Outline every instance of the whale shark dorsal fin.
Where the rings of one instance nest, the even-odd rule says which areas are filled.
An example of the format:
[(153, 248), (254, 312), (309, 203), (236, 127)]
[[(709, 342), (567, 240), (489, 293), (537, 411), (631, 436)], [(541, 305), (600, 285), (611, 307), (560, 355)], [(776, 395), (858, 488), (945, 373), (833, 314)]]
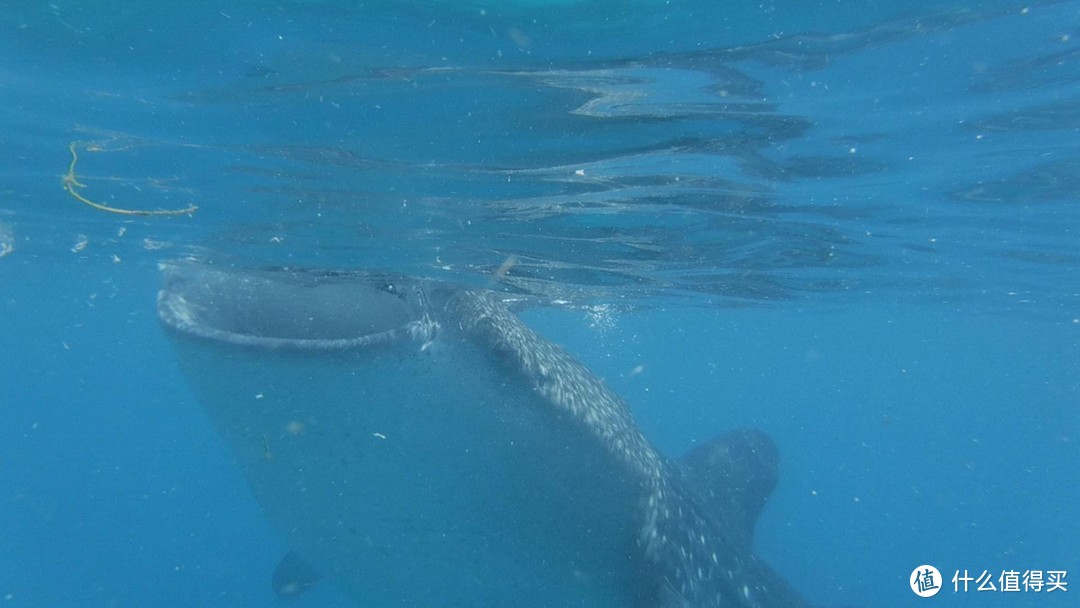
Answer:
[(778, 468), (778, 451), (772, 440), (762, 431), (755, 429), (742, 429), (718, 436), (694, 448), (680, 459), (682, 473), (708, 510), (718, 519), (729, 523), (732, 530), (738, 532), (738, 538), (748, 543), (752, 540), (754, 525), (777, 482)]

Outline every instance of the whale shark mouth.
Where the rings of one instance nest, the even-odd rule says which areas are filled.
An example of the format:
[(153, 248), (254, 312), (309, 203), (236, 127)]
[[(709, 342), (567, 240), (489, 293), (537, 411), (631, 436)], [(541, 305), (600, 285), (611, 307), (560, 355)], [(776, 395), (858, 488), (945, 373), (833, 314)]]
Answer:
[(423, 288), (415, 281), (395, 281), (388, 277), (350, 273), (270, 270), (260, 272), (246, 271), (240, 276), (235, 270), (204, 267), (192, 261), (161, 263), (165, 284), (159, 293), (158, 310), (160, 319), (170, 328), (206, 339), (261, 348), (307, 350), (328, 350), (357, 348), (393, 340), (400, 334), (433, 329), (423, 320)]
[(286, 269), (249, 270), (179, 260), (163, 263), (157, 313), (172, 340), (181, 367), (208, 417), (231, 448), (261, 509), (292, 551), (274, 577), (304, 587), (320, 576), (363, 605), (586, 607), (753, 606), (771, 608), (804, 606), (803, 600), (751, 552), (753, 525), (776, 481), (776, 447), (760, 432), (742, 430), (701, 445), (680, 461), (668, 461), (641, 435), (625, 404), (583, 366), (520, 322), (494, 294), (414, 278), (351, 272)]

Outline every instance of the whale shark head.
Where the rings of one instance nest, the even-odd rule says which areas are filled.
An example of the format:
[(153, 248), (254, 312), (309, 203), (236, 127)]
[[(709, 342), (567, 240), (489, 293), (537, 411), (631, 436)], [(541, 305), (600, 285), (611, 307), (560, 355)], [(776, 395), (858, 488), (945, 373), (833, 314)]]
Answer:
[(777, 479), (777, 449), (759, 431), (738, 431), (703, 444), (678, 461), (665, 458), (640, 432), (624, 403), (582, 365), (519, 321), (495, 294), (421, 279), (354, 272), (276, 269), (244, 270), (183, 261), (161, 264), (165, 283), (158, 297), (158, 314), (173, 341), (181, 367), (208, 415), (232, 449), (259, 505), (297, 557), (286, 569), (313, 583), (314, 571), (364, 605), (475, 605), (629, 607), (803, 607), (805, 601), (752, 552), (753, 526)]

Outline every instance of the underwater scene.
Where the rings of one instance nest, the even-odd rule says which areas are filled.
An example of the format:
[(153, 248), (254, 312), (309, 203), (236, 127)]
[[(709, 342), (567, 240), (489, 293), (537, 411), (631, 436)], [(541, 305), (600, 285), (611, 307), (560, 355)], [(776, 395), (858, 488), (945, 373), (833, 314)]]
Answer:
[(638, 0), (156, 2), (150, 0), (0, 2), (0, 607), (475, 607), (702, 608), (1075, 606), (1080, 556), (1080, 0), (915, 2)]

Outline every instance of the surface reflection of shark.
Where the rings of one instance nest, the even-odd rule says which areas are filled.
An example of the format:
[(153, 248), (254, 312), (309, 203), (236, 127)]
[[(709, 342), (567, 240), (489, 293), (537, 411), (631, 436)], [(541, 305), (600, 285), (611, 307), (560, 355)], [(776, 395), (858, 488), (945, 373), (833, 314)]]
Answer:
[(760, 431), (740, 431), (714, 439), (676, 461), (666, 459), (642, 436), (622, 400), (570, 356), (523, 325), (494, 294), (417, 279), (355, 273), (284, 270), (239, 270), (185, 261), (165, 264), (157, 312), (173, 338), (181, 365), (211, 418), (231, 446), (262, 509), (295, 554), (352, 598), (367, 606), (666, 607), (748, 606), (775, 607), (803, 606), (805, 601), (751, 551), (753, 525), (775, 484), (777, 451)]

